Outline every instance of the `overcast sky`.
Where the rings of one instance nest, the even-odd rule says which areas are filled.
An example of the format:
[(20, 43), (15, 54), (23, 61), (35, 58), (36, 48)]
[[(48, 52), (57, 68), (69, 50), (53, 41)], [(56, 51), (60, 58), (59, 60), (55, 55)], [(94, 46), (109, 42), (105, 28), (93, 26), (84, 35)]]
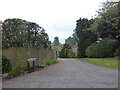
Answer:
[(84, 18), (88, 18), (89, 19), (95, 16), (96, 12), (100, 7), (102, 2), (104, 2), (107, 0), (0, 0), (0, 20), (4, 20), (8, 18), (18, 18), (33, 22), (35, 22), (45, 29), (48, 34), (51, 41), (53, 42), (55, 36), (58, 36), (61, 43), (64, 43), (64, 40), (73, 34), (73, 30), (75, 29), (76, 25), (76, 19), (77, 21), (80, 17)]

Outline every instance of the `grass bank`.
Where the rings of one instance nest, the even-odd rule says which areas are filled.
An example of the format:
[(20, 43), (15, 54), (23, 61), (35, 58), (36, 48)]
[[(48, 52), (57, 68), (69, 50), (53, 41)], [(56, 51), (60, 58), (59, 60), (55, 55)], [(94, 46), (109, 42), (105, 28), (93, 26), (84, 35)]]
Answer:
[(52, 64), (59, 63), (61, 61), (59, 60), (53, 60), (49, 61), (43, 64), (39, 64), (38, 66), (43, 68)]
[[(10, 77), (11, 76), (13, 77), (21, 74), (22, 74), (26, 73), (25, 72), (24, 68), (18, 67), (17, 68), (12, 70), (8, 73)], [(59, 60), (51, 60), (49, 61), (44, 64), (39, 64), (38, 66), (39, 68), (43, 68), (52, 64), (59, 63), (61, 61)], [(33, 69), (32, 71), (34, 71)], [(30, 70), (30, 72), (31, 72), (31, 71)]]
[(90, 63), (93, 64), (100, 66), (106, 67), (110, 68), (117, 69), (119, 68), (120, 71), (120, 66), (118, 68), (118, 59), (116, 58), (80, 58), (81, 60), (85, 60), (85, 61)]

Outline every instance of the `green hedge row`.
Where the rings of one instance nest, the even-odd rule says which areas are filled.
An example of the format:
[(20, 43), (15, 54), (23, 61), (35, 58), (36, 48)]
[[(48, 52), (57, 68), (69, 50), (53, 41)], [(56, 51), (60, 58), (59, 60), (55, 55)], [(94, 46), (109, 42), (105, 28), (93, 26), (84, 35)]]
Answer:
[(117, 46), (118, 48), (118, 41), (113, 39), (107, 38), (106, 38), (104, 39), (98, 43), (94, 43), (87, 48), (86, 51), (86, 55), (89, 57), (101, 57), (99, 58), (104, 57), (113, 57), (115, 54), (115, 50), (116, 52), (116, 56), (119, 52), (118, 50), (116, 51)]

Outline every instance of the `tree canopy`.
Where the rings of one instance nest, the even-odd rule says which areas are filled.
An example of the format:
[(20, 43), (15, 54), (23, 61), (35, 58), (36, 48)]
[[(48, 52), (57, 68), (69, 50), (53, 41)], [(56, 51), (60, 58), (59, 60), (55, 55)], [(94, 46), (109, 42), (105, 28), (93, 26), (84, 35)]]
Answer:
[(54, 38), (53, 46), (59, 46), (60, 45), (59, 38), (57, 37)]
[(119, 36), (120, 30), (118, 28), (118, 23), (120, 19), (120, 15), (118, 15), (118, 3), (109, 2), (105, 2), (105, 4), (104, 2), (102, 8), (98, 10), (98, 16), (95, 20), (95, 21), (91, 27), (91, 30), (98, 33), (96, 34), (99, 34), (99, 37), (104, 38), (109, 37), (113, 38), (117, 38), (118, 34)]
[(89, 29), (92, 23), (93, 23), (93, 19), (89, 20), (86, 18), (81, 19), (81, 17), (78, 21), (77, 19), (76, 29), (74, 31), (74, 38), (75, 36), (78, 44), (78, 57), (85, 57), (85, 52), (86, 48), (97, 40), (97, 38), (96, 34), (92, 33), (94, 32), (89, 31)]
[(16, 47), (39, 47), (50, 48), (51, 46), (51, 41), (50, 43), (49, 38), (47, 34), (47, 32), (46, 34), (44, 28), (41, 27), (37, 24), (33, 22), (29, 22), (25, 20), (14, 18), (12, 19), (6, 19), (2, 24), (2, 29), (3, 27), (2, 33), (3, 31), (2, 40), (2, 46), (3, 48)]
[(120, 41), (120, 29), (118, 29), (120, 17), (120, 9), (119, 11), (120, 6), (120, 2), (105, 2), (102, 4), (102, 8), (98, 10), (98, 16), (96, 18), (88, 20), (87, 18), (80, 18), (80, 19), (75, 22), (77, 22), (76, 27), (74, 31), (74, 32), (73, 36), (75, 37), (78, 44), (78, 57), (85, 57), (85, 51), (87, 48), (88, 47), (93, 43), (94, 43), (99, 39), (97, 38), (102, 38), (102, 39), (106, 38), (119, 39)]
[(72, 46), (73, 45), (77, 45), (77, 40), (76, 42), (75, 37), (70, 37), (72, 36), (68, 37), (65, 41), (67, 43)]
[(65, 43), (61, 51), (60, 52), (60, 58), (74, 58), (75, 56), (74, 52), (72, 50), (71, 46), (67, 43)]

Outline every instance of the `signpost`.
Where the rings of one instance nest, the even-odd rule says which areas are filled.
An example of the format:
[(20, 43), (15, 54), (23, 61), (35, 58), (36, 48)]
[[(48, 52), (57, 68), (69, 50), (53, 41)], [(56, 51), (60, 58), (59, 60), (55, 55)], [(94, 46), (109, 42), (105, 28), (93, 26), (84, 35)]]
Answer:
[[(34, 71), (35, 66), (35, 62), (36, 58), (32, 57), (32, 58), (27, 59), (28, 69), (29, 74), (30, 73)], [(32, 68), (30, 68), (30, 62), (32, 62)]]

